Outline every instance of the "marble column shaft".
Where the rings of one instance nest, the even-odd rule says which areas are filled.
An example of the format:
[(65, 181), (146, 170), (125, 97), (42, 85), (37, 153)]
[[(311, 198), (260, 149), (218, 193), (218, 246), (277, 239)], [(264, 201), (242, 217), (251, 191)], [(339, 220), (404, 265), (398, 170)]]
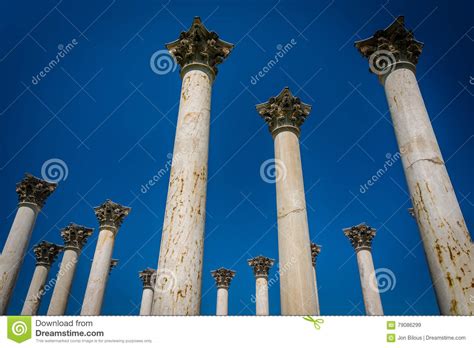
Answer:
[(64, 315), (66, 311), (69, 298), (80, 254), (84, 245), (93, 232), (93, 229), (71, 223), (61, 231), (61, 235), (65, 243), (65, 249), (59, 270), (57, 276), (56, 282), (51, 299), (47, 313), (47, 315)]
[(43, 265), (37, 265), (35, 268), (28, 292), (23, 307), (21, 311), (21, 315), (36, 315), (39, 308), (42, 296), (42, 292), (44, 287), (46, 283), (49, 272), (50, 267)]
[(216, 315), (220, 316), (224, 316), (228, 315), (228, 289), (223, 287), (221, 287), (217, 289), (217, 296), (216, 311)]
[(258, 256), (248, 260), (249, 267), (252, 267), (256, 280), (256, 293), (255, 297), (256, 309), (256, 315), (261, 316), (269, 315), (269, 307), (268, 284), (268, 276), (270, 268), (274, 265), (274, 260), (263, 256)]
[(217, 292), (216, 315), (220, 316), (224, 316), (228, 315), (228, 292), (230, 285), (231, 281), (235, 275), (235, 271), (230, 270), (222, 268), (211, 272), (216, 282)]
[(269, 306), (268, 283), (268, 278), (263, 276), (257, 276), (256, 279), (256, 315), (261, 316), (269, 316)]
[(95, 211), (100, 224), (99, 235), (95, 252), (87, 285), (82, 308), (81, 315), (100, 315), (106, 286), (111, 268), (112, 253), (114, 246), (116, 235), (124, 218), (128, 215), (130, 208), (124, 207), (107, 199), (104, 204), (96, 208)]
[(21, 313), (21, 315), (27, 315), (31, 316), (37, 314), (41, 301), (42, 297), (44, 294), (44, 289), (52, 263), (54, 262), (59, 252), (63, 251), (63, 247), (44, 241), (34, 247), (34, 251), (37, 262), (30, 285)]
[(166, 46), (181, 67), (182, 84), (172, 163), (159, 257), (158, 268), (160, 276), (155, 286), (153, 311), (154, 315), (198, 315), (200, 311), (201, 297), (202, 268), (208, 170), (208, 155), (211, 95), (212, 84), (217, 72), (216, 65), (224, 60), (230, 52), (232, 45), (219, 39), (217, 34), (208, 32), (199, 18), (195, 18), (191, 27), (187, 32), (183, 32), (178, 40)]
[(361, 285), (366, 313), (368, 315), (383, 315), (383, 310), (377, 280), (376, 274), (371, 253), (372, 241), (376, 233), (375, 229), (372, 228), (364, 223), (343, 230), (345, 234), (349, 239), (356, 253), (359, 271)]
[(153, 295), (154, 293), (153, 288), (155, 284), (156, 271), (152, 269), (147, 269), (140, 272), (138, 276), (142, 279), (143, 285), (143, 289), (140, 310), (139, 315), (151, 315), (153, 300)]
[(283, 315), (314, 315), (317, 311), (316, 295), (311, 258), (310, 242), (306, 206), (299, 142), (300, 127), (310, 112), (311, 107), (292, 95), (287, 87), (276, 97), (270, 98), (269, 102), (257, 105), (257, 110), (269, 125), (270, 130), (274, 138), (276, 177), (279, 258), (280, 267), (287, 268), (286, 272), (281, 272), (280, 283), (281, 311)]
[(36, 219), (47, 198), (56, 189), (56, 184), (50, 183), (37, 178), (27, 173), (23, 180), (17, 184), (16, 189), (19, 199), (18, 209), (0, 257), (0, 316), (5, 314), (27, 249), (29, 244)]
[(403, 166), (416, 218), (419, 228), (440, 311), (445, 315), (474, 315), (474, 256), (471, 249), (472, 241), (452, 185), (415, 76), (416, 65), (424, 44), (415, 40), (413, 33), (405, 28), (403, 16), (399, 18), (387, 28), (379, 31), (372, 38), (356, 42), (356, 46), (363, 56), (368, 57), (370, 62), (377, 62), (373, 57), (379, 55), (390, 63), (377, 70), (377, 65), (371, 64), (371, 70), (377, 74), (384, 87), (402, 159)]
[(314, 243), (311, 243), (311, 251), (313, 270), (313, 274), (316, 291), (316, 310), (315, 315), (319, 316), (320, 314), (320, 307), (318, 289), (316, 271), (316, 261), (319, 254), (321, 250), (321, 246), (318, 245)]

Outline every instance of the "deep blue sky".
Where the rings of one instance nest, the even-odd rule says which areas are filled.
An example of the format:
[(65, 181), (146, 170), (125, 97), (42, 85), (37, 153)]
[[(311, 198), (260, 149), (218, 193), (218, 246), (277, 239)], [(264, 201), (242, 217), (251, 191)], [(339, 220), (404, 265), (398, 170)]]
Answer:
[[(472, 157), (474, 150), (472, 112), (472, 42), (474, 34), (468, 1), (456, 6), (446, 1), (332, 1), (172, 1), (167, 4), (159, 1), (9, 1), (1, 3), (1, 58), (0, 131), (1, 215), (0, 246), (4, 243), (14, 217), (17, 201), (15, 185), (27, 171), (40, 176), (43, 163), (52, 158), (62, 159), (68, 167), (68, 175), (48, 201), (35, 227), (30, 246), (44, 239), (61, 244), (59, 230), (71, 221), (96, 228), (80, 261), (67, 314), (77, 314), (83, 298), (98, 231), (92, 208), (108, 198), (133, 208), (117, 236), (114, 257), (120, 259), (119, 266), (110, 274), (103, 314), (137, 314), (142, 288), (137, 272), (147, 267), (156, 267), (167, 191), (169, 172), (145, 195), (139, 188), (165, 166), (173, 147), (181, 80), (177, 71), (159, 76), (150, 69), (149, 58), (191, 25), (194, 16), (201, 16), (208, 28), (236, 46), (228, 59), (220, 66), (212, 97), (209, 176), (203, 282), (202, 314), (215, 314), (216, 289), (210, 271), (221, 266), (230, 267), (238, 272), (230, 288), (229, 314), (254, 315), (254, 277), (245, 260), (260, 254), (278, 259), (277, 244), (275, 187), (262, 181), (259, 173), (262, 162), (273, 157), (273, 140), (254, 107), (287, 86), (314, 109), (302, 128), (301, 149), (311, 238), (323, 246), (317, 269), (322, 314), (356, 315), (364, 312), (358, 272), (352, 248), (341, 229), (365, 221), (378, 230), (373, 249), (375, 268), (390, 268), (396, 276), (396, 288), (381, 295), (386, 314), (438, 314), (437, 307), (416, 223), (406, 211), (411, 206), (400, 161), (396, 163), (367, 193), (361, 194), (358, 188), (382, 167), (387, 155), (398, 151), (382, 86), (368, 70), (368, 64), (353, 47), (353, 41), (367, 37), (391, 23), (396, 15), (405, 14), (408, 28), (415, 28), (416, 38), (426, 44), (418, 65), (418, 80), (468, 227), (473, 230)], [(25, 260), (8, 313), (19, 313), (35, 266), (31, 252)], [(249, 81), (276, 54), (277, 46), (293, 39), (298, 43), (257, 85)], [(76, 38), (78, 45), (35, 86), (31, 81), (56, 55), (59, 44), (65, 45)], [(279, 314), (279, 284), (270, 287), (270, 313)], [(40, 314), (46, 313), (51, 291), (43, 299)], [(49, 275), (57, 273), (58, 261)], [(271, 271), (270, 278), (275, 277), (276, 266)]]

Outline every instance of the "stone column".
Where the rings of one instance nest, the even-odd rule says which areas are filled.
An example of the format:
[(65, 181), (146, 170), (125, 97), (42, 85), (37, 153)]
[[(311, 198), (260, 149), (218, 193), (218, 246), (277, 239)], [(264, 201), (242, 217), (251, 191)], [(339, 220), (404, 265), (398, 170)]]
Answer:
[(150, 268), (148, 268), (140, 272), (139, 271), (139, 276), (143, 283), (143, 288), (142, 297), (139, 315), (151, 315), (152, 306), (153, 300), (153, 295), (154, 291), (153, 290), (154, 284), (156, 277), (156, 271)]
[(211, 87), (217, 71), (217, 64), (221, 63), (229, 54), (233, 46), (219, 39), (217, 34), (206, 29), (199, 18), (195, 18), (189, 31), (181, 33), (179, 39), (166, 46), (181, 67), (182, 85), (173, 156), (158, 264), (160, 276), (155, 285), (153, 315), (198, 315), (200, 310), (204, 230), (205, 225), (209, 131), (210, 120)]
[(377, 231), (364, 223), (359, 224), (359, 225), (343, 229), (344, 233), (349, 239), (356, 253), (364, 302), (367, 315), (383, 315), (383, 310), (374, 266), (371, 251), (372, 241)]
[(116, 235), (124, 219), (130, 213), (130, 208), (122, 206), (109, 200), (108, 200), (100, 206), (95, 208), (95, 213), (99, 223), (99, 235), (85, 294), (81, 315), (100, 315), (106, 286), (108, 278), (111, 268), (112, 254)]
[(283, 315), (314, 315), (316, 311), (316, 291), (313, 276), (309, 235), (303, 178), (299, 144), (300, 128), (311, 110), (311, 106), (301, 102), (299, 98), (293, 96), (287, 86), (277, 97), (270, 98), (268, 102), (256, 106), (258, 112), (269, 125), (269, 129), (274, 139), (276, 178), (279, 258), (280, 273), (281, 311)]
[(77, 265), (81, 251), (87, 240), (93, 234), (93, 230), (94, 229), (72, 223), (61, 230), (61, 237), (63, 238), (65, 246), (63, 256), (50, 303), (47, 313), (47, 315), (64, 315), (66, 311), (70, 292), (74, 278)]
[(248, 260), (249, 266), (253, 268), (254, 273), (256, 280), (256, 294), (255, 298), (256, 304), (256, 315), (263, 316), (269, 315), (269, 307), (268, 284), (268, 276), (270, 268), (274, 265), (274, 260), (263, 256), (258, 256)]
[(317, 280), (316, 271), (316, 261), (319, 254), (321, 250), (321, 246), (316, 244), (317, 243), (311, 243), (311, 254), (312, 258), (313, 272), (314, 280), (316, 291), (316, 306), (317, 312), (316, 310), (315, 315), (320, 315), (320, 308), (318, 292)]
[(451, 182), (419, 88), (415, 74), (416, 67), (423, 45), (414, 38), (413, 32), (406, 29), (404, 23), (404, 17), (399, 17), (386, 29), (377, 31), (373, 37), (355, 43), (356, 47), (364, 57), (369, 58), (371, 70), (378, 75), (384, 87), (391, 114), (405, 174), (430, 271), (440, 310), (443, 315), (474, 315), (474, 301), (469, 300), (474, 297), (474, 256), (471, 249), (472, 240), (468, 231)]
[(27, 249), (38, 213), (51, 193), (56, 189), (56, 184), (47, 182), (35, 177), (30, 174), (26, 174), (24, 179), (16, 185), (16, 189), (19, 199), (18, 209), (14, 220), (0, 257), (0, 315), (6, 314), (6, 311)]
[(228, 291), (230, 284), (232, 280), (235, 275), (235, 271), (223, 268), (220, 268), (216, 270), (210, 272), (216, 281), (217, 293), (216, 315), (220, 316), (224, 316), (228, 315)]
[(40, 305), (41, 299), (44, 294), (44, 289), (51, 265), (56, 259), (59, 252), (63, 251), (63, 247), (42, 240), (39, 244), (35, 245), (33, 250), (36, 258), (36, 265), (32, 280), (20, 315), (27, 315), (31, 316), (37, 314)]

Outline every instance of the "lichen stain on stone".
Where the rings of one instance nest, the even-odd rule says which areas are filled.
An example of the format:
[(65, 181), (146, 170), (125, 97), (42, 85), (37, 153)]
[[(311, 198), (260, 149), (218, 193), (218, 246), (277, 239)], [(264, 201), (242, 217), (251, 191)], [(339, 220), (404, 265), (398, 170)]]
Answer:
[(452, 249), (449, 245), (447, 246), (449, 253), (449, 254), (451, 261), (455, 261), (455, 257), (452, 251)]
[(448, 282), (449, 287), (453, 287), (454, 283), (450, 273), (451, 272), (447, 272), (446, 278)]
[(192, 193), (195, 193), (196, 191), (200, 176), (200, 173), (198, 173), (195, 171), (193, 172), (194, 180), (194, 181)]
[(4, 272), (2, 275), (0, 282), (0, 290), (4, 290), (3, 289), (6, 283), (8, 276), (7, 272)]
[(458, 307), (458, 302), (454, 299), (452, 299), (451, 302), (450, 313), (453, 314), (458, 314), (458, 310), (457, 305)]
[(199, 112), (187, 112), (184, 116), (184, 121), (182, 121), (186, 124), (187, 123), (197, 123), (199, 119), (199, 117), (201, 113)]
[(443, 258), (442, 251), (440, 245), (436, 243), (435, 247), (435, 251), (436, 250), (439, 263), (442, 264), (443, 262)]

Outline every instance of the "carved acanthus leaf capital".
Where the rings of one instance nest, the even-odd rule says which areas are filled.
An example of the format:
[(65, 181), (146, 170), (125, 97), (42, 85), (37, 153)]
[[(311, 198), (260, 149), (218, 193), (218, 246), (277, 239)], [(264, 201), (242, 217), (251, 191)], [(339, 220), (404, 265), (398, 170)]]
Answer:
[(270, 98), (268, 102), (256, 105), (256, 108), (261, 117), (267, 122), (270, 132), (274, 137), (279, 131), (286, 130), (292, 131), (298, 135), (300, 134), (300, 128), (311, 111), (311, 106), (302, 102), (298, 97), (293, 96), (288, 87), (285, 87), (278, 96)]
[(344, 233), (349, 239), (352, 245), (356, 251), (363, 249), (369, 249), (370, 251), (372, 245), (372, 241), (376, 234), (376, 230), (364, 223), (360, 223), (362, 224), (348, 228), (343, 229)]
[(153, 289), (155, 284), (156, 278), (156, 270), (149, 268), (148, 268), (144, 270), (140, 272), (139, 271), (139, 276), (142, 281), (144, 290), (146, 288)]
[(119, 260), (117, 259), (111, 259), (109, 269), (109, 274), (111, 273), (114, 268), (118, 265)]
[(60, 252), (64, 249), (63, 247), (46, 241), (43, 241), (34, 246), (33, 250), (35, 255), (36, 261), (36, 266), (41, 265), (46, 267), (50, 267), (57, 257)]
[(317, 243), (311, 243), (311, 249), (312, 263), (314, 268), (316, 265), (316, 261), (317, 257), (319, 254), (321, 250), (321, 246), (316, 244)]
[(253, 268), (254, 273), (255, 277), (262, 277), (267, 278), (269, 273), (270, 268), (274, 265), (274, 259), (273, 259), (263, 256), (259, 255), (261, 256), (258, 256), (248, 260), (248, 262), (249, 266)]
[(16, 185), (16, 190), (19, 199), (19, 203), (28, 203), (35, 204), (38, 208), (42, 208), (46, 200), (52, 192), (56, 189), (57, 185), (56, 183), (52, 183), (38, 178), (26, 172), (24, 179)]
[(209, 32), (199, 17), (195, 17), (189, 30), (180, 34), (179, 39), (166, 45), (166, 47), (175, 58), (181, 69), (188, 65), (197, 63), (207, 65), (213, 72), (215, 76), (217, 73), (217, 65), (224, 61), (233, 49), (233, 45), (220, 39), (218, 35), (214, 32)]
[(236, 273), (235, 271), (223, 268), (219, 268), (219, 269), (212, 271), (211, 272), (211, 273), (214, 278), (215, 279), (217, 288), (224, 288), (228, 289), (232, 280)]
[(79, 251), (86, 244), (87, 240), (93, 233), (93, 229), (73, 223), (71, 223), (61, 230), (61, 236), (64, 240), (66, 249), (74, 249)]
[[(416, 40), (412, 31), (406, 29), (404, 21), (404, 16), (399, 16), (396, 20), (385, 29), (376, 31), (374, 35), (367, 39), (355, 42), (355, 46), (362, 55), (370, 60), (370, 63), (378, 65), (375, 72), (371, 66), (371, 71), (378, 73), (385, 70), (388, 72), (392, 70), (388, 66), (401, 61), (407, 61), (414, 65), (417, 64), (424, 44)], [(374, 57), (379, 60), (374, 62)]]
[(110, 200), (106, 200), (103, 204), (93, 209), (99, 222), (100, 227), (111, 227), (118, 231), (124, 219), (130, 212), (131, 208), (123, 206)]

